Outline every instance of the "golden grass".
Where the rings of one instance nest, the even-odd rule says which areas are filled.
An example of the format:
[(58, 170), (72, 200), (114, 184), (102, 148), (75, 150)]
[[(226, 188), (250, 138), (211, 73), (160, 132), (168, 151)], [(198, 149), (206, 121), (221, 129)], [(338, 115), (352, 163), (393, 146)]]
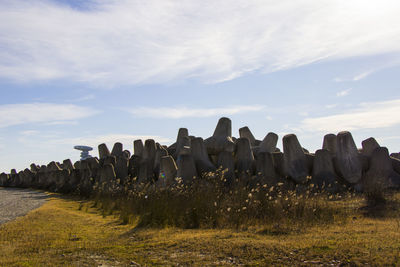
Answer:
[[(80, 201), (79, 199), (54, 195), (51, 199), (39, 209), (0, 227), (0, 266), (97, 266), (101, 264), (111, 266), (128, 266), (137, 263), (144, 265), (289, 265), (317, 265), (321, 264), (346, 265), (400, 265), (400, 218), (397, 214), (378, 219), (364, 217), (356, 208), (348, 219), (325, 225), (321, 224), (304, 230), (299, 227), (279, 224), (266, 226), (253, 227), (239, 231), (227, 229), (209, 230), (202, 229), (186, 230), (173, 228), (159, 229), (135, 228), (135, 225), (122, 225), (116, 216), (102, 216), (100, 211), (92, 207), (93, 202)], [(361, 205), (357, 199), (354, 205)]]

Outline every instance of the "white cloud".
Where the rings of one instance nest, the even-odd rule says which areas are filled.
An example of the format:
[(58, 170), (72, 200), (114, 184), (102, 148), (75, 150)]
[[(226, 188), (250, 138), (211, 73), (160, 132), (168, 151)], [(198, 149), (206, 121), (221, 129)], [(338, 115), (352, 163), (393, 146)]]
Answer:
[(352, 76), (348, 77), (350, 76), (344, 78), (340, 77), (337, 77), (332, 80), (335, 82), (356, 82), (363, 79), (376, 72), (380, 70), (394, 66), (397, 64), (396, 61), (394, 61), (389, 64), (384, 64), (381, 66), (374, 69), (362, 72), (355, 75), (351, 77)]
[(307, 131), (332, 132), (336, 132), (346, 130), (371, 129), (390, 127), (395, 125), (400, 124), (400, 103), (400, 99), (381, 102), (373, 102), (360, 104), (357, 109), (351, 109), (341, 114), (331, 115), (322, 117), (310, 118), (304, 119), (301, 123), (300, 128)]
[(353, 88), (348, 88), (350, 89), (343, 90), (337, 93), (336, 96), (339, 97), (347, 96), (350, 92), (352, 89)]
[(19, 81), (62, 79), (87, 82), (101, 86), (113, 86), (122, 84), (161, 83), (176, 79), (196, 78), (204, 82), (215, 82), (233, 79), (246, 73), (255, 71), (268, 72), (296, 67), (318, 61), (385, 53), (398, 53), (400, 40), (400, 2), (396, 0), (339, 0), (335, 1), (321, 0), (275, 1), (271, 0), (209, 1), (184, 1), (162, 0), (130, 1), (126, 0), (92, 1), (88, 11), (77, 10), (46, 0), (31, 1), (17, 0), (3, 0), (0, 4), (0, 76)]
[(28, 104), (16, 104), (0, 105), (0, 128), (5, 127), (22, 124), (35, 123), (51, 123), (60, 124), (60, 122), (67, 123), (73, 123), (73, 121), (91, 116), (96, 114), (99, 112), (91, 108), (68, 104), (37, 103), (30, 103)]
[(370, 71), (366, 71), (355, 76), (354, 76), (352, 80), (354, 81), (358, 81), (363, 79), (367, 77), (373, 73), (375, 71), (373, 70), (368, 70)]
[(325, 106), (325, 108), (330, 109), (334, 108), (338, 106), (338, 104), (329, 104)]
[(81, 102), (95, 99), (96, 98), (94, 94), (88, 94), (90, 95), (86, 95), (72, 100), (71, 102)]
[(26, 137), (38, 135), (40, 132), (36, 130), (24, 130), (26, 131), (21, 131), (19, 134), (22, 136), (26, 136)]
[(200, 118), (204, 117), (223, 116), (227, 116), (242, 113), (258, 111), (264, 109), (264, 106), (258, 105), (251, 105), (247, 106), (236, 106), (216, 108), (196, 108), (178, 107), (174, 108), (164, 107), (153, 108), (147, 107), (140, 107), (126, 110), (133, 115), (139, 117), (164, 118), (177, 119), (191, 117), (196, 117)]

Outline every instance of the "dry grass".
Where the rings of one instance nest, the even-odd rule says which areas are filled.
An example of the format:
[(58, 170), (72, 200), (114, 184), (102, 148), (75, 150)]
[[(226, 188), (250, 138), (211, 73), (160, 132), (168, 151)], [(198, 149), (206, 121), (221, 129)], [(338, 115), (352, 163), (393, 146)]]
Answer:
[[(137, 263), (144, 265), (288, 265), (340, 265), (400, 265), (400, 219), (398, 208), (399, 193), (392, 198), (393, 207), (387, 210), (387, 214), (378, 218), (367, 217), (363, 215), (364, 210), (359, 209), (364, 203), (362, 198), (358, 197), (346, 201), (347, 207), (346, 217), (340, 216), (328, 224), (305, 225), (271, 224), (253, 226), (239, 230), (225, 229), (217, 229), (137, 228), (135, 224), (121, 224), (118, 213), (108, 216), (102, 215), (102, 211), (93, 208), (93, 202), (70, 198), (62, 198), (56, 195), (41, 208), (0, 227), (0, 266), (97, 266), (101, 264), (111, 266), (127, 266)], [(344, 201), (332, 201), (331, 205), (343, 207)]]

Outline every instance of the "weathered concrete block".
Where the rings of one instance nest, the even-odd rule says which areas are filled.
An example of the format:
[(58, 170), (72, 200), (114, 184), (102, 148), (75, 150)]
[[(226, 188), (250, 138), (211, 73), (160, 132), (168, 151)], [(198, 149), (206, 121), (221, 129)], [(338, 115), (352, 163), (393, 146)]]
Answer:
[(336, 173), (334, 169), (331, 152), (326, 149), (321, 149), (316, 151), (314, 159), (312, 178), (311, 183), (313, 183), (316, 187), (320, 189), (324, 188), (329, 191), (336, 191), (338, 178)]
[(123, 144), (119, 142), (116, 142), (113, 147), (111, 154), (112, 155), (118, 157), (122, 157), (123, 151)]
[(400, 153), (391, 153), (390, 156), (391, 157), (398, 159), (400, 159)]
[(325, 135), (323, 140), (323, 144), (322, 148), (328, 150), (331, 154), (332, 156), (336, 156), (337, 142), (337, 137), (336, 135), (331, 133), (332, 134), (329, 134)]
[(179, 143), (177, 143), (177, 146), (174, 155), (173, 154), (174, 158), (180, 157), (179, 156), (180, 154), (191, 153), (190, 150), (191, 145), (191, 141), (189, 137), (181, 137), (179, 141)]
[(129, 163), (129, 175), (133, 178), (137, 178), (139, 174), (139, 170), (140, 164), (142, 160), (142, 157), (137, 155), (134, 155), (130, 158)]
[(9, 175), (3, 172), (3, 173), (0, 174), (0, 186), (3, 187), (7, 187), (9, 183)]
[[(147, 175), (147, 179), (145, 179), (149, 182), (154, 180), (154, 170), (156, 151), (156, 145), (154, 140), (153, 139), (149, 139), (145, 141), (145, 144), (143, 154), (142, 162), (140, 165), (140, 170), (139, 172), (141, 180), (143, 178), (145, 178), (141, 176), (142, 174), (146, 174)], [(147, 169), (143, 171), (143, 168), (146, 163)]]
[(259, 147), (258, 153), (267, 152), (271, 153), (275, 152), (277, 143), (278, 141), (278, 135), (272, 132), (269, 132), (264, 138), (260, 144)]
[(154, 176), (158, 178), (160, 174), (160, 172), (161, 158), (166, 156), (168, 155), (168, 151), (163, 147), (159, 145), (158, 144), (155, 157), (154, 170)]
[(180, 128), (178, 131), (178, 133), (176, 141), (175, 152), (172, 154), (175, 159), (177, 158), (179, 154), (181, 149), (185, 146), (189, 146), (190, 148), (190, 140), (188, 132), (188, 129), (184, 128)]
[(21, 179), (21, 186), (25, 188), (32, 187), (34, 186), (34, 174), (30, 169), (26, 168), (24, 171), (20, 172), (19, 176)]
[(109, 155), (107, 156), (102, 159), (102, 164), (100, 165), (103, 165), (112, 164), (115, 169), (116, 163), (116, 157), (112, 155)]
[(264, 184), (273, 185), (279, 182), (279, 178), (275, 170), (272, 154), (268, 152), (261, 152), (260, 154), (259, 152), (256, 162), (256, 170), (257, 176), (262, 179), (261, 180)]
[(254, 136), (250, 130), (247, 126), (246, 126), (239, 129), (239, 134), (240, 138), (246, 138), (249, 140), (251, 147), (256, 146), (256, 140)]
[(203, 140), (201, 137), (197, 137), (199, 138), (194, 138), (191, 142), (191, 150), (193, 157), (195, 161), (197, 172), (201, 175), (206, 172), (211, 172), (216, 170), (215, 166), (213, 164), (210, 160)]
[(292, 179), (297, 183), (306, 183), (307, 179), (309, 168), (308, 162), (305, 154), (295, 134), (288, 134), (283, 137), (283, 148), (284, 152), (283, 156), (284, 160), (284, 166), (285, 174)]
[(63, 169), (58, 171), (53, 172), (54, 180), (53, 191), (56, 192), (64, 192), (65, 189), (68, 184), (69, 177), (70, 175), (70, 171), (68, 170)]
[(392, 164), (393, 168), (396, 172), (400, 174), (400, 159), (395, 158), (391, 157)]
[(116, 157), (116, 163), (115, 168), (116, 178), (119, 179), (121, 184), (124, 184), (127, 179), (128, 181), (128, 174), (129, 168), (128, 170), (129, 159), (128, 159), (123, 156), (120, 156)]
[(124, 150), (123, 153), (123, 157), (127, 158), (125, 159), (130, 159), (131, 155), (130, 151), (128, 150)]
[(30, 169), (33, 173), (37, 173), (38, 172), (40, 167), (37, 165), (33, 163), (30, 165)]
[(232, 133), (231, 126), (231, 120), (223, 117), (219, 119), (218, 123), (214, 132), (213, 136), (208, 138), (204, 140), (206, 148), (207, 148), (207, 153), (213, 155), (217, 155), (221, 152), (223, 151), (234, 152), (235, 148), (235, 144), (232, 139), (231, 137)]
[(144, 148), (143, 143), (141, 139), (139, 139), (134, 141), (134, 155), (138, 156), (142, 156)]
[(178, 156), (177, 165), (178, 168), (177, 173), (177, 177), (182, 178), (183, 183), (185, 184), (189, 184), (193, 181), (194, 177), (198, 177), (194, 159), (192, 155), (188, 154), (182, 154)]
[(104, 143), (103, 143), (98, 146), (99, 158), (102, 159), (106, 157), (111, 155), (111, 154), (106, 144)]
[(274, 152), (272, 153), (271, 153), (273, 160), (275, 169), (277, 173), (280, 177), (284, 177), (286, 176), (284, 166), (284, 156), (282, 152)]
[(222, 169), (224, 173), (224, 178), (226, 179), (225, 184), (228, 186), (230, 186), (234, 183), (235, 179), (235, 163), (233, 155), (233, 153), (226, 151), (222, 151), (218, 156), (217, 168), (222, 168)]
[(236, 148), (235, 157), (236, 165), (236, 169), (239, 174), (247, 174), (251, 175), (254, 173), (255, 165), (254, 156), (251, 149), (250, 145), (250, 141), (246, 138), (238, 138), (236, 142)]
[[(71, 160), (69, 159), (65, 159), (63, 162), (63, 169), (70, 170), (70, 171), (74, 170), (74, 167)], [(32, 165), (31, 168), (32, 170)]]
[(47, 172), (50, 172), (62, 170), (62, 169), (59, 164), (53, 161), (51, 162), (47, 165)]
[(162, 158), (161, 156), (160, 167), (160, 174), (157, 181), (157, 186), (160, 187), (166, 187), (170, 186), (175, 183), (175, 179), (177, 174), (177, 167), (175, 162), (172, 156), (163, 156)]
[(371, 137), (367, 139), (362, 141), (362, 154), (367, 155), (365, 156), (370, 157), (376, 148), (380, 147), (380, 146), (376, 140), (372, 137)]
[(137, 182), (139, 183), (143, 183), (144, 184), (153, 182), (153, 169), (148, 167), (152, 164), (149, 163), (149, 160), (143, 159), (141, 159), (141, 161), (139, 165), (139, 170), (137, 178)]
[(112, 180), (115, 180), (116, 178), (116, 174), (114, 168), (115, 167), (111, 164), (104, 164), (99, 171), (100, 177), (100, 183), (106, 183)]
[[(389, 153), (386, 147), (376, 147), (370, 155), (370, 167), (368, 171), (365, 175), (362, 180), (363, 186), (364, 191), (369, 192), (374, 192), (378, 190), (384, 190), (391, 187), (395, 187), (400, 186), (400, 175), (395, 172), (393, 168), (392, 161), (389, 155)], [(369, 153), (369, 150), (365, 151)]]
[(349, 183), (355, 184), (359, 182), (361, 178), (362, 174), (362, 166), (357, 148), (352, 137), (351, 133), (346, 131), (342, 131), (337, 136), (337, 149), (335, 162), (336, 164), (335, 168), (337, 173), (344, 179)]

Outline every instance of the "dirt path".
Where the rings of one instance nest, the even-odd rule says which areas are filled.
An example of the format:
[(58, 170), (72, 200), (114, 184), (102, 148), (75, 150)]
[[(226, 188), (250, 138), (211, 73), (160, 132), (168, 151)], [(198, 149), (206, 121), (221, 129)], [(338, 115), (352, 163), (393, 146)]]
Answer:
[(31, 190), (27, 189), (5, 188), (0, 187), (0, 225), (11, 220), (15, 219), (16, 217), (23, 216), (30, 211), (39, 207), (45, 202), (48, 197), (45, 193)]

